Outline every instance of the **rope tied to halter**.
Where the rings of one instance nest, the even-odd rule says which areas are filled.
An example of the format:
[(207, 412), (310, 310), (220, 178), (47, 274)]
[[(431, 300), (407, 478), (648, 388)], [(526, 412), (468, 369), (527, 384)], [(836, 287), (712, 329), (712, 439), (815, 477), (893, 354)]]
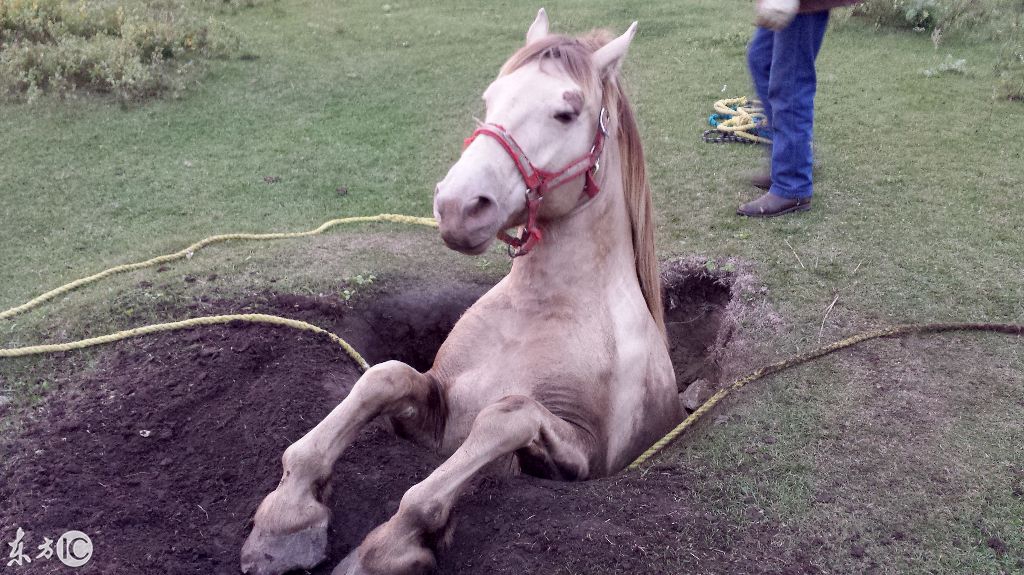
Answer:
[(703, 132), (702, 138), (705, 143), (724, 143), (728, 142), (752, 144), (760, 143), (768, 145), (772, 144), (767, 126), (767, 117), (760, 102), (755, 100), (749, 100), (745, 97), (718, 100), (714, 104), (715, 112), (709, 117), (708, 122), (713, 128)]

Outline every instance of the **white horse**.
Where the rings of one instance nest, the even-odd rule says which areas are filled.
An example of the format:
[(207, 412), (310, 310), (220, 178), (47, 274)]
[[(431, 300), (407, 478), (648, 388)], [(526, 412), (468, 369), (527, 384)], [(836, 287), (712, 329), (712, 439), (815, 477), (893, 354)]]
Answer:
[[(576, 481), (616, 473), (680, 420), (680, 408), (664, 331), (659, 277), (654, 252), (651, 202), (641, 143), (631, 107), (620, 85), (618, 71), (636, 30), (636, 22), (618, 39), (599, 32), (578, 38), (549, 35), (547, 14), (542, 9), (527, 33), (526, 45), (511, 57), (485, 92), (486, 120), (468, 141), (462, 156), (435, 189), (434, 209), (445, 244), (463, 253), (480, 254), (499, 236), (516, 250), (511, 272), (464, 314), (438, 352), (433, 368), (423, 374), (395, 360), (369, 368), (345, 399), (322, 422), (283, 452), (283, 478), (256, 510), (253, 529), (242, 549), (242, 571), (262, 575), (315, 566), (325, 558), (330, 511), (320, 499), (335, 461), (372, 419), (387, 417), (398, 434), (449, 456), (428, 478), (407, 490), (394, 517), (372, 531), (335, 569), (335, 575), (423, 573), (432, 569), (459, 494), (483, 467), (498, 460), (535, 476)], [(516, 225), (524, 227), (518, 239), (503, 233)]]

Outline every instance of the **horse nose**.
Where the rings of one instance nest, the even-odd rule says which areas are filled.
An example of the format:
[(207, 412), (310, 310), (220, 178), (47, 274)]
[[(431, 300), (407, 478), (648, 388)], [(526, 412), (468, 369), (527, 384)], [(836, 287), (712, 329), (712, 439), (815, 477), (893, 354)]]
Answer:
[(496, 207), (494, 199), (489, 196), (484, 195), (480, 195), (467, 202), (464, 208), (464, 213), (465, 219), (469, 222), (476, 220), (490, 220), (489, 216), (495, 211)]
[(435, 198), (435, 215), (438, 221), (442, 238), (449, 247), (467, 253), (480, 253), (494, 236), (500, 224), (498, 206), (494, 197), (486, 194), (459, 196), (449, 196), (442, 190)]
[(492, 220), (496, 217), (497, 207), (496, 201), (492, 196), (484, 194), (478, 195), (467, 200), (460, 198), (437, 198), (439, 191), (435, 190), (437, 214), (441, 222), (450, 226), (462, 228), (468, 231), (483, 227), (489, 227), (493, 224)]

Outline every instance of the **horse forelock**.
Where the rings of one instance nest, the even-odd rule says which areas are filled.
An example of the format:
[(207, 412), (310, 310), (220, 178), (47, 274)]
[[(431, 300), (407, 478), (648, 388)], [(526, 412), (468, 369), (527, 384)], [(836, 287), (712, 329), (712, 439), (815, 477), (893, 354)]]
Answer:
[(590, 57), (592, 53), (611, 40), (611, 36), (607, 31), (596, 30), (585, 36), (576, 38), (560, 35), (550, 35), (524, 46), (511, 56), (501, 69), (500, 75), (506, 75), (532, 62), (538, 62), (541, 67), (551, 63), (558, 67), (585, 90), (588, 95), (594, 95), (599, 87), (599, 79)]
[(605, 30), (596, 30), (577, 38), (559, 35), (550, 35), (522, 47), (502, 67), (499, 75), (506, 75), (536, 60), (542, 67), (550, 61), (581, 86), (587, 95), (594, 98), (599, 87), (603, 106), (609, 112), (611, 124), (616, 129), (622, 164), (622, 182), (630, 219), (637, 277), (648, 308), (660, 331), (664, 337), (665, 331), (660, 273), (655, 252), (653, 208), (642, 143), (632, 106), (615, 73), (601, 77), (592, 65), (591, 54), (612, 40), (613, 35)]

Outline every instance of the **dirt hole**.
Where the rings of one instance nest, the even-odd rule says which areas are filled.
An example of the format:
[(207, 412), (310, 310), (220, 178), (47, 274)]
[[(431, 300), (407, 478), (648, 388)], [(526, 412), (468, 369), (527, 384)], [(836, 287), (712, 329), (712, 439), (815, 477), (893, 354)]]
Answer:
[[(334, 325), (371, 364), (393, 359), (404, 362), (421, 371), (429, 369), (439, 348), (461, 315), (492, 286), (487, 284), (460, 282), (425, 288), (412, 280), (401, 279), (388, 282), (374, 293), (363, 297), (350, 308), (331, 298), (315, 298), (293, 295), (276, 295), (271, 300), (272, 304), (311, 322), (322, 324), (324, 316), (335, 320)], [(723, 329), (724, 312), (732, 297), (731, 280), (727, 273), (714, 273), (701, 266), (675, 264), (668, 267), (663, 278), (664, 317), (672, 360), (680, 392), (697, 379), (716, 383), (720, 375), (720, 352), (729, 343), (730, 329)]]
[[(79, 573), (238, 573), (238, 553), (257, 503), (278, 483), (281, 451), (328, 414), (360, 375), (351, 362), (324, 338), (277, 329), (226, 326), (138, 340), (113, 347), (91, 371), (67, 377), (17, 437), (0, 439), (0, 536), (10, 541), (18, 526), (25, 530), (29, 550), (71, 528), (87, 533), (94, 540), (94, 557)], [(723, 540), (732, 527), (709, 519), (715, 515), (680, 504), (701, 482), (686, 469), (664, 466), (648, 476), (625, 474), (602, 480), (569, 484), (526, 478), (483, 477), (473, 486), (456, 507), (453, 546), (440, 556), (439, 573), (667, 572), (665, 555), (699, 559), (705, 570), (758, 572), (758, 558), (748, 559), (739, 540), (729, 554), (708, 550), (706, 540)], [(395, 358), (424, 370), (459, 315), (489, 287), (471, 282), (429, 287), (395, 279), (381, 283), (376, 294), (352, 305), (337, 298), (274, 294), (258, 304), (197, 303), (201, 313), (249, 311), (275, 313), (313, 322), (348, 338), (372, 362)], [(312, 572), (327, 573), (368, 531), (394, 514), (403, 492), (439, 465), (438, 458), (374, 428), (365, 433), (338, 461), (327, 502), (333, 513), (328, 561)], [(668, 267), (665, 277), (666, 320), (680, 384), (717, 378), (720, 352), (728, 338), (724, 311), (731, 300), (729, 279), (685, 266)], [(63, 566), (56, 561), (32, 563), (32, 573), (58, 573)], [(767, 541), (772, 533), (754, 530), (750, 536)]]
[(724, 329), (723, 319), (726, 309), (732, 298), (731, 282), (727, 276), (689, 270), (678, 270), (667, 275), (663, 288), (664, 293), (665, 321), (670, 347), (670, 353), (680, 391), (698, 379), (716, 383), (720, 376), (720, 353), (728, 343), (730, 336), (730, 329)]
[[(335, 319), (333, 327), (353, 344), (371, 364), (393, 359), (404, 362), (421, 371), (429, 369), (439, 348), (461, 315), (490, 288), (489, 284), (459, 282), (424, 288), (408, 278), (388, 281), (373, 294), (363, 297), (351, 307), (332, 299), (292, 295), (277, 295), (270, 300), (273, 305), (314, 323), (323, 324), (323, 317)], [(663, 278), (664, 318), (678, 386), (681, 392), (694, 381), (703, 380), (713, 385), (721, 375), (721, 352), (729, 342), (731, 330), (723, 321), (726, 308), (732, 300), (732, 281), (728, 272), (708, 270), (706, 266), (676, 262), (667, 266)]]

